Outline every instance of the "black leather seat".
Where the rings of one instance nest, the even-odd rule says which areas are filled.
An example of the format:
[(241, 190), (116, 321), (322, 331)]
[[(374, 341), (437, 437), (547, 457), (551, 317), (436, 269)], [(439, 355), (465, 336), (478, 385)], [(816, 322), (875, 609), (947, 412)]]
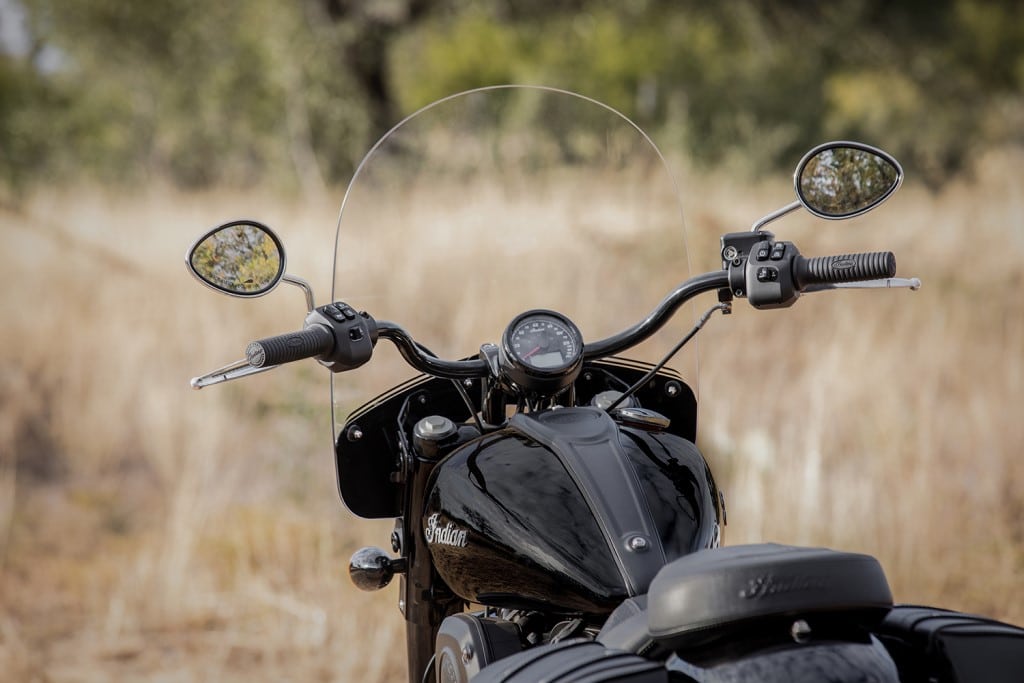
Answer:
[(815, 614), (860, 613), (882, 618), (893, 603), (890, 589), (879, 562), (871, 556), (816, 548), (805, 548), (771, 544), (757, 544), (702, 551), (676, 560), (662, 569), (652, 582), (648, 596), (648, 628), (653, 639), (676, 647), (711, 630), (721, 630), (750, 621), (779, 617), (802, 617)]
[(762, 622), (833, 616), (847, 623), (863, 623), (869, 626), (880, 621), (893, 604), (891, 592), (879, 562), (871, 556), (816, 548), (805, 548), (771, 544), (735, 546), (702, 551), (677, 559), (661, 569), (652, 582), (645, 603), (633, 598), (613, 613), (597, 639), (607, 646), (637, 652), (648, 652), (654, 649), (679, 650), (721, 637), (739, 629), (745, 630)]

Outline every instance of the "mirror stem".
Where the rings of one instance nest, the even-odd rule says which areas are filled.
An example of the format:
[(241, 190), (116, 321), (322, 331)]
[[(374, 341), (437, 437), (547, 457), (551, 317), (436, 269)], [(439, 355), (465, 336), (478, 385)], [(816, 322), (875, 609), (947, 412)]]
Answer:
[(802, 207), (802, 203), (798, 201), (795, 201), (763, 217), (752, 225), (751, 232), (758, 232), (766, 225)]
[(282, 281), (287, 282), (296, 286), (303, 290), (306, 300), (308, 312), (312, 312), (315, 308), (314, 295), (310, 284), (304, 279), (286, 273), (282, 277)]

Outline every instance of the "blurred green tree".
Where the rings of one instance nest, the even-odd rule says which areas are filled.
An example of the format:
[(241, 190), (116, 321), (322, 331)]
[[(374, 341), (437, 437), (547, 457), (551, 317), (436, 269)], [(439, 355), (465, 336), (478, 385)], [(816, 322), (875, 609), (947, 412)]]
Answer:
[(0, 173), (5, 180), (93, 175), (107, 180), (166, 176), (185, 186), (271, 181), (313, 190), (345, 179), (373, 139), (413, 109), (452, 91), (504, 82), (541, 83), (574, 89), (607, 102), (700, 162), (757, 172), (790, 166), (803, 150), (824, 138), (857, 137), (892, 150), (913, 175), (936, 185), (969, 166), (972, 157), (996, 144), (1024, 144), (1024, 4), (1007, 0), (944, 0), (891, 3), (880, 0), (843, 0), (812, 6), (793, 0), (704, 3), (693, 0), (376, 0), (267, 0), (214, 4), (191, 0), (128, 4), (117, 0), (20, 0), (29, 13), (32, 45), (50, 47), (62, 56), (56, 68), (43, 69), (31, 55), (0, 60)]
[[(187, 187), (216, 183), (247, 184), (267, 178), (289, 179), (313, 190), (325, 177), (346, 175), (358, 159), (367, 126), (365, 107), (347, 69), (336, 67), (337, 37), (320, 29), (324, 22), (315, 3), (297, 4), (274, 0), (213, 4), (191, 0), (170, 0), (159, 4), (125, 3), (115, 0), (26, 0), (37, 39), (56, 46), (66, 59), (58, 73), (37, 72), (36, 78), (63, 93), (71, 105), (94, 112), (96, 131), (83, 131), (64, 140), (82, 171), (95, 171), (106, 177), (137, 178), (152, 174), (169, 177)], [(80, 145), (95, 132), (106, 141), (94, 155)]]

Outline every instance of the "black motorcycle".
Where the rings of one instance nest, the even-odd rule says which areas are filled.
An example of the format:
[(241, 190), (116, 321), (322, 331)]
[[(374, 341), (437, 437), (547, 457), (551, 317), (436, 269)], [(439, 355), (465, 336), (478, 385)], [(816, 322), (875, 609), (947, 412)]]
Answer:
[[(197, 389), (311, 357), (331, 371), (336, 463), (340, 496), (350, 511), (363, 518), (395, 518), (390, 549), (363, 548), (350, 560), (351, 579), (363, 590), (379, 589), (400, 576), (400, 609), (407, 623), (409, 681), (595, 681), (1024, 681), (1024, 631), (986, 619), (936, 609), (896, 606), (879, 563), (867, 555), (769, 544), (721, 547), (725, 500), (698, 448), (695, 344), (687, 344), (716, 312), (728, 314), (737, 298), (760, 310), (792, 306), (802, 294), (853, 287), (918, 289), (919, 280), (897, 278), (891, 252), (806, 258), (793, 242), (778, 240), (764, 226), (801, 207), (825, 219), (846, 219), (868, 212), (898, 190), (904, 175), (895, 158), (862, 143), (833, 141), (810, 150), (795, 169), (796, 200), (745, 230), (720, 236), (721, 269), (689, 278), (677, 189), (658, 150), (644, 132), (616, 111), (580, 95), (544, 88), (498, 87), (465, 92), (430, 105), (396, 125), (364, 158), (347, 191), (337, 228), (332, 303), (317, 307), (307, 282), (285, 273), (284, 248), (270, 228), (248, 219), (220, 225), (200, 238), (186, 256), (191, 273), (218, 291), (247, 298), (267, 294), (283, 279), (304, 288), (309, 311), (301, 330), (249, 343), (246, 359), (191, 381)], [(353, 410), (341, 373), (357, 369), (385, 348), (390, 341), (406, 363), (422, 373)], [(464, 335), (504, 327), (499, 342), (480, 345)], [(667, 274), (679, 283), (648, 313), (650, 302)], [(692, 330), (668, 334), (673, 317), (693, 319)], [(718, 295), (702, 313), (689, 302), (704, 292)], [(573, 318), (549, 308), (555, 300), (573, 311)], [(403, 325), (381, 318), (400, 310)], [(626, 350), (656, 362), (619, 357)]]

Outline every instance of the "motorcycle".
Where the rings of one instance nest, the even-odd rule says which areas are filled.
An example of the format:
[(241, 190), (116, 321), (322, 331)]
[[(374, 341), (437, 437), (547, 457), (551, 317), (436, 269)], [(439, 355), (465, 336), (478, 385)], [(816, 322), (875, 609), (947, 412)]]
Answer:
[[(891, 251), (806, 258), (794, 242), (778, 239), (765, 226), (801, 208), (825, 220), (844, 220), (872, 210), (900, 188), (904, 171), (891, 155), (859, 142), (828, 142), (809, 151), (795, 168), (795, 200), (742, 230), (720, 236), (721, 269), (690, 277), (676, 187), (664, 158), (647, 134), (620, 113), (587, 97), (549, 88), (502, 86), (463, 92), (429, 105), (399, 123), (370, 150), (348, 186), (336, 229), (331, 303), (317, 306), (309, 283), (287, 273), (284, 246), (271, 228), (249, 219), (216, 226), (193, 243), (185, 259), (193, 276), (217, 291), (240, 297), (262, 297), (284, 281), (304, 289), (308, 311), (301, 330), (253, 341), (242, 360), (191, 380), (197, 390), (312, 357), (330, 372), (338, 493), (351, 513), (366, 519), (394, 518), (391, 551), (363, 547), (350, 560), (350, 577), (363, 590), (378, 590), (400, 577), (399, 608), (406, 622), (409, 680), (445, 683), (507, 681), (1010, 681), (1024, 672), (1024, 629), (944, 610), (895, 605), (882, 568), (870, 555), (769, 544), (722, 546), (726, 501), (696, 443), (697, 418), (695, 337), (715, 313), (728, 314), (739, 299), (760, 310), (789, 307), (805, 294), (851, 288), (920, 288), (918, 278), (899, 278)], [(353, 411), (344, 375), (379, 357), (386, 339), (419, 375), (392, 387)], [(695, 322), (685, 335), (669, 332), (670, 320), (690, 316)], [(665, 290), (665, 276), (678, 282), (649, 313), (642, 307)], [(698, 316), (693, 300), (713, 292), (718, 298)], [(572, 317), (551, 308), (555, 300), (574, 311)], [(383, 318), (398, 311), (403, 324)]]

